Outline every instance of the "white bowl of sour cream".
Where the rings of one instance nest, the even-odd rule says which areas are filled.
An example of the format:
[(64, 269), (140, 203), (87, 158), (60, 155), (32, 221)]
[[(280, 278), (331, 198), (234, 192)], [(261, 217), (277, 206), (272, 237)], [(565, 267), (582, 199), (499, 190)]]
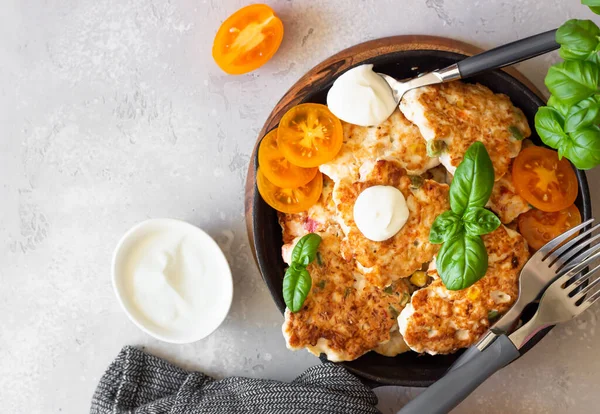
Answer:
[(190, 343), (204, 338), (217, 329), (227, 316), (233, 298), (233, 285), (231, 271), (225, 256), (215, 241), (201, 229), (183, 221), (172, 219), (151, 219), (138, 224), (129, 230), (118, 243), (112, 259), (112, 282), (117, 298), (131, 321), (148, 334), (160, 340), (172, 343)]

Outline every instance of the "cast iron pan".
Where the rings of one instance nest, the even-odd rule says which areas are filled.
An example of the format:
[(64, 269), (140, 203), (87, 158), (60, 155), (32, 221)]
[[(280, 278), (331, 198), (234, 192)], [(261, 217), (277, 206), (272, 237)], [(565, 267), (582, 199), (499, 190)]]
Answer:
[[(326, 103), (326, 94), (334, 79), (346, 70), (359, 64), (370, 63), (375, 65), (375, 71), (387, 74), (399, 79), (412, 77), (417, 74), (445, 67), (465, 57), (466, 55), (442, 50), (397, 50), (357, 60), (348, 55), (337, 64), (333, 58), (318, 66), (297, 83), (277, 106), (261, 132), (257, 144), (267, 132), (275, 127), (281, 116), (289, 107), (302, 102)], [(250, 164), (246, 192), (246, 215), (250, 239), (260, 271), (279, 310), (283, 313), (285, 306), (282, 295), (282, 282), (285, 266), (281, 256), (282, 232), (277, 220), (276, 212), (262, 200), (255, 188), (254, 175), (258, 164), (256, 150)], [(431, 356), (408, 352), (392, 358), (371, 352), (354, 361), (340, 363), (352, 372), (377, 384), (386, 384), (421, 387), (427, 386), (439, 379), (460, 354)], [(523, 83), (504, 71), (494, 71), (467, 80), (467, 82), (477, 82), (489, 87), (492, 91), (507, 94), (514, 104), (523, 110), (533, 130), (534, 116), (538, 107), (545, 105), (539, 96)], [(581, 212), (583, 221), (591, 218), (591, 202), (585, 174), (581, 171), (576, 171), (579, 182), (579, 193), (576, 203)], [(531, 347), (547, 334), (550, 328), (541, 332), (530, 343)], [(532, 138), (537, 145), (542, 145), (534, 130)], [(533, 305), (525, 318), (531, 317), (535, 309)], [(320, 359), (326, 360), (323, 354)]]

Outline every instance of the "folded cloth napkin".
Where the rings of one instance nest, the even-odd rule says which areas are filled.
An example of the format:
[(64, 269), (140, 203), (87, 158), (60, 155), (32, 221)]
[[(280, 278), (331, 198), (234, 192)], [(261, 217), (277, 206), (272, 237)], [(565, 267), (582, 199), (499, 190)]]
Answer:
[(340, 366), (330, 363), (311, 367), (290, 383), (268, 380), (235, 377), (217, 380), (198, 372), (189, 372), (133, 347), (125, 346), (101, 379), (92, 399), (90, 414), (151, 414), (248, 413), (256, 414), (301, 413), (380, 413), (375, 407), (377, 399), (374, 393), (357, 378)]

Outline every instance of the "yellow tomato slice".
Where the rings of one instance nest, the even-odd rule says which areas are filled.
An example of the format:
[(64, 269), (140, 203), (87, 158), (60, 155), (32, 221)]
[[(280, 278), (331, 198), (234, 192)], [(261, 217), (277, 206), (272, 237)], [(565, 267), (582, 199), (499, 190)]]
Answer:
[(263, 139), (260, 144), (258, 151), (258, 160), (262, 172), (269, 181), (279, 187), (286, 188), (293, 188), (303, 186), (312, 180), (318, 172), (318, 168), (304, 168), (293, 165), (284, 157), (283, 153), (279, 150), (277, 142), (277, 129), (269, 132)]
[(342, 124), (338, 118), (333, 115), (325, 105), (310, 103), (298, 105), (290, 109), (281, 119), (278, 130), (278, 145), (287, 160), (293, 164), (304, 168), (316, 167), (333, 159), (337, 154), (342, 146), (343, 138)]
[(278, 211), (285, 213), (297, 213), (305, 211), (317, 202), (321, 194), (323, 183), (322, 175), (319, 171), (310, 182), (303, 186), (295, 188), (282, 188), (275, 185), (267, 179), (259, 168), (257, 171), (257, 186), (260, 194), (265, 202)]
[(277, 52), (283, 37), (283, 24), (270, 7), (263, 4), (253, 4), (237, 11), (223, 22), (214, 39), (212, 54), (215, 61), (224, 72), (231, 74), (241, 74), (249, 72), (265, 64)]

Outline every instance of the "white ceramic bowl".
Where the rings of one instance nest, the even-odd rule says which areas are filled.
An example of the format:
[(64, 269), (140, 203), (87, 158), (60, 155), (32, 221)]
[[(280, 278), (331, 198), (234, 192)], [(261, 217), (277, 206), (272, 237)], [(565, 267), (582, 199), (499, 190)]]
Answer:
[[(112, 262), (112, 282), (117, 297), (122, 307), (132, 322), (145, 332), (158, 339), (166, 342), (183, 344), (199, 340), (209, 335), (217, 329), (226, 317), (230, 308), (233, 296), (233, 285), (230, 267), (223, 253), (217, 244), (209, 235), (199, 228), (186, 222), (173, 219), (152, 219), (140, 223), (131, 228), (120, 240), (114, 252)], [(203, 309), (197, 323), (193, 323), (193, 328), (172, 330), (168, 325), (156, 323), (145, 314), (137, 304), (133, 294), (131, 285), (128, 281), (126, 268), (131, 265), (130, 261), (133, 260), (133, 250), (139, 251), (141, 241), (160, 234), (168, 234), (174, 232), (182, 233), (196, 241), (198, 246), (202, 246), (204, 260), (208, 260), (212, 270), (208, 276), (203, 275), (203, 286), (210, 290), (210, 300)]]

